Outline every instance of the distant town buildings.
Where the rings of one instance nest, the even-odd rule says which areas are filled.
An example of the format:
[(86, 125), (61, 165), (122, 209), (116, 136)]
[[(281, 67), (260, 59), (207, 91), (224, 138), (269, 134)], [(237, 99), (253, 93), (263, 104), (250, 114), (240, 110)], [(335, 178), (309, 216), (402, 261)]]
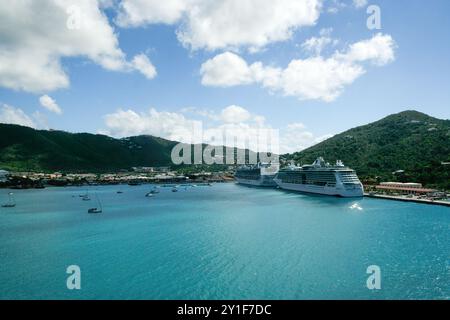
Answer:
[(6, 182), (8, 179), (9, 172), (5, 170), (0, 170), (0, 182)]
[(132, 167), (132, 168), (134, 172), (151, 173), (166, 173), (170, 171), (170, 167), (166, 166), (162, 166), (160, 167)]

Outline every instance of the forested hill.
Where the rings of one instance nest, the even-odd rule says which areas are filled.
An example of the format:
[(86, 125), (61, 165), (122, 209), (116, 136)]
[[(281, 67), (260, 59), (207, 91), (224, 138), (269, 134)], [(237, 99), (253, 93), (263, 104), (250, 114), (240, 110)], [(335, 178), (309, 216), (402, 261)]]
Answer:
[(121, 139), (115, 139), (107, 136), (84, 133), (71, 133), (60, 131), (37, 130), (22, 126), (7, 124), (0, 124), (0, 168), (17, 171), (42, 171), (85, 172), (101, 172), (116, 171), (122, 169), (128, 169), (134, 166), (165, 166), (171, 164), (171, 151), (176, 142), (171, 141), (151, 136), (139, 136)]

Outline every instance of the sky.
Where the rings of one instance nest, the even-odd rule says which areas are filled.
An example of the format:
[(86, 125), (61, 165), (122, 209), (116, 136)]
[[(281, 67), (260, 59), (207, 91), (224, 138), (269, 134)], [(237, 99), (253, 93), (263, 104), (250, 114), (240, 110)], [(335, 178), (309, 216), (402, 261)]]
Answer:
[[(210, 137), (225, 129), (239, 136), (252, 129), (270, 129), (279, 132), (280, 153), (298, 151), (348, 129), (375, 121), (393, 113), (414, 109), (442, 119), (450, 119), (450, 2), (446, 0), (421, 1), (417, 0), (378, 1), (358, 0), (151, 0), (11, 1), (0, 0), (0, 122), (21, 124), (35, 128), (106, 134), (115, 137), (149, 134), (183, 142), (207, 142)], [(202, 134), (192, 132), (201, 125)]]

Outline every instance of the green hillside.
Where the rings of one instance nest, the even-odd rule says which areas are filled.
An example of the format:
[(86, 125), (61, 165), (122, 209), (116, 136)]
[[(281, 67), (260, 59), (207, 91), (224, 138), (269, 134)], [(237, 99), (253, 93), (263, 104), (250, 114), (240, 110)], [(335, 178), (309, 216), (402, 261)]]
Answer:
[(125, 169), (135, 166), (161, 166), (170, 165), (170, 156), (172, 148), (176, 142), (150, 136), (140, 136), (121, 139), (114, 139), (108, 136), (83, 133), (74, 134), (60, 131), (35, 130), (31, 128), (7, 124), (0, 124), (0, 168), (16, 171), (45, 171), (80, 172), (104, 172)]
[[(91, 172), (95, 173), (108, 172), (114, 172), (131, 169), (131, 167), (150, 166), (173, 166), (171, 159), (171, 153), (173, 148), (178, 142), (171, 141), (147, 135), (137, 136), (120, 139), (116, 139), (103, 135), (97, 135), (85, 133), (71, 133), (60, 131), (37, 130), (27, 127), (8, 124), (0, 124), (0, 169), (16, 171), (52, 172), (59, 171), (65, 173), (80, 173)], [(223, 170), (226, 166), (220, 165), (209, 166), (205, 165), (190, 166), (186, 164), (178, 167), (180, 171), (189, 173), (207, 169), (212, 171)], [(224, 156), (229, 152), (237, 153), (237, 148), (224, 148)], [(191, 145), (191, 160), (193, 163), (193, 145)], [(202, 144), (203, 149), (207, 146)], [(245, 150), (247, 156), (249, 151)]]
[[(355, 169), (360, 177), (368, 181), (384, 180), (413, 181), (421, 182), (425, 185), (450, 189), (450, 165), (441, 164), (445, 162), (450, 162), (450, 121), (437, 119), (416, 111), (407, 111), (391, 115), (373, 123), (348, 130), (303, 151), (283, 156), (285, 159), (304, 164), (313, 162), (318, 156), (322, 156), (330, 162), (340, 159), (347, 165)], [(398, 170), (406, 171), (395, 175), (391, 173)]]

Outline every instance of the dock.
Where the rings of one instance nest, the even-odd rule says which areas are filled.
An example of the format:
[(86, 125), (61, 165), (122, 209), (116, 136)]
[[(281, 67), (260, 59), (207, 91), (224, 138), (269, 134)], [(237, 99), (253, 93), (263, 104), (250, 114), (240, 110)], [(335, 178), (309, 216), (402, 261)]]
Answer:
[(426, 204), (431, 205), (438, 205), (450, 207), (450, 201), (434, 200), (426, 199), (408, 198), (400, 196), (394, 196), (386, 195), (374, 194), (364, 193), (365, 198), (366, 197), (383, 199), (401, 201), (406, 202), (410, 202)]

